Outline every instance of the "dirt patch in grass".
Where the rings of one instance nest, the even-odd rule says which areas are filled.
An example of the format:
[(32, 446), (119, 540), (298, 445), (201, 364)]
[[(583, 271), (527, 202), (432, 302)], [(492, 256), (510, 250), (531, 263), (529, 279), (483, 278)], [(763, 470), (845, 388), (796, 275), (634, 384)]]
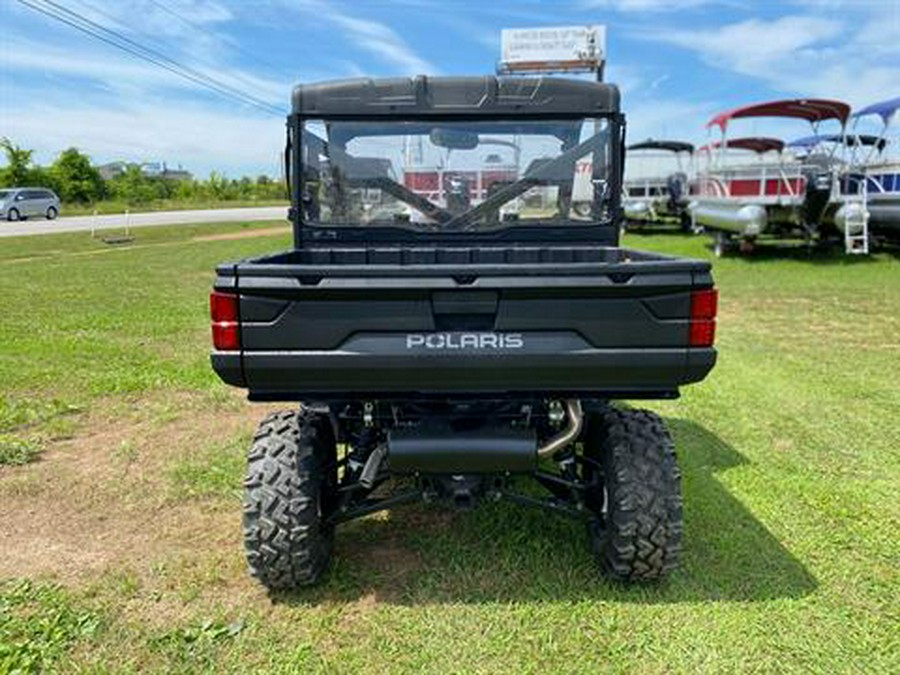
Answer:
[(277, 227), (252, 229), (244, 231), (223, 233), (211, 235), (205, 235), (192, 238), (192, 241), (199, 242), (203, 242), (233, 240), (247, 239), (262, 236), (268, 236), (282, 234), (286, 234), (290, 232), (290, 227), (281, 226)]
[(399, 534), (388, 530), (385, 536), (358, 547), (351, 548), (339, 542), (336, 553), (343, 557), (342, 564), (357, 571), (363, 581), (362, 586), (376, 602), (400, 602), (408, 581), (423, 567), (420, 555), (405, 544)]
[[(208, 556), (225, 547), (233, 547), (237, 539), (233, 509), (215, 508), (214, 504), (174, 499), (167, 483), (167, 468), (180, 457), (253, 428), (267, 410), (255, 405), (228, 405), (212, 409), (197, 396), (187, 395), (166, 402), (181, 411), (175, 418), (160, 419), (146, 400), (136, 402), (142, 412), (93, 413), (74, 438), (49, 444), (41, 462), (5, 471), (0, 480), (0, 559), (0, 578), (52, 576), (63, 581), (77, 581), (113, 568), (149, 569), (155, 560), (179, 554)], [(24, 481), (30, 489), (20, 489)]]

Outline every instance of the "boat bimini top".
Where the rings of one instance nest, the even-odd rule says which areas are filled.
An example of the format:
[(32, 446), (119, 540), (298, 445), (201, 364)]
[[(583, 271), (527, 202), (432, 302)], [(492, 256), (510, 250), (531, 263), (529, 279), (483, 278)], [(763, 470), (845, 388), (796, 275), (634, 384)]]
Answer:
[(803, 137), (795, 140), (787, 144), (789, 148), (798, 148), (808, 151), (821, 144), (829, 143), (846, 145), (850, 147), (869, 146), (874, 146), (880, 153), (888, 143), (887, 139), (879, 136), (868, 134), (849, 134), (845, 135), (833, 134), (821, 134)]
[(898, 117), (897, 112), (900, 107), (900, 97), (890, 99), (872, 104), (858, 111), (853, 114), (855, 128), (861, 118), (876, 115), (881, 119), (882, 125), (880, 132), (876, 138), (880, 139), (880, 144), (874, 145), (865, 158), (865, 163), (870, 163), (880, 161), (875, 157), (875, 153), (879, 154), (883, 151), (887, 141), (888, 132), (893, 122)]
[(694, 152), (694, 146), (690, 143), (680, 141), (647, 139), (647, 140), (627, 146), (627, 151), (648, 150), (661, 150), (676, 153), (686, 153), (690, 154)]
[[(896, 114), (900, 107), (900, 96), (872, 104), (854, 113), (853, 117), (856, 123), (863, 117), (877, 115), (882, 120), (882, 128), (877, 138), (881, 144), (877, 146), (878, 158), (872, 150), (862, 162), (868, 175), (867, 183), (869, 195), (872, 199), (873, 220), (884, 226), (900, 231), (900, 177), (900, 162), (880, 154), (887, 143), (887, 135), (892, 123), (900, 120), (900, 115)], [(884, 204), (887, 200), (891, 203), (887, 206), (883, 206), (878, 210), (878, 202)]]
[(833, 119), (838, 120), (843, 128), (850, 115), (850, 106), (842, 101), (825, 99), (788, 99), (754, 104), (736, 108), (718, 114), (712, 117), (706, 127), (718, 126), (724, 133), (731, 120), (741, 118), (767, 117), (796, 118), (805, 120), (816, 126), (821, 122)]
[(853, 114), (855, 119), (865, 116), (872, 115), (879, 115), (886, 126), (899, 108), (900, 110), (900, 97), (895, 98), (872, 104)]

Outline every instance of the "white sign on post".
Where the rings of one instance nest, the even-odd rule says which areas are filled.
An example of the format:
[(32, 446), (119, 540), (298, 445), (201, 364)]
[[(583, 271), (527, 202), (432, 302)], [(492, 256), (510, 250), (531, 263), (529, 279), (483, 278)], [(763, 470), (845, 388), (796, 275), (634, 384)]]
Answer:
[(605, 60), (606, 44), (606, 27), (602, 25), (592, 26), (573, 26), (546, 28), (502, 29), (502, 67), (509, 72), (527, 70), (598, 70)]

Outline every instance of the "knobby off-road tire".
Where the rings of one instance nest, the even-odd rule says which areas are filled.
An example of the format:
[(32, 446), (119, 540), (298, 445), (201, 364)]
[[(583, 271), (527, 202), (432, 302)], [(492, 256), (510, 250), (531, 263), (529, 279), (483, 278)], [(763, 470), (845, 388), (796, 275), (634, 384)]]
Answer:
[(605, 503), (606, 513), (593, 522), (590, 528), (593, 548), (603, 571), (615, 579), (627, 581), (649, 581), (663, 578), (679, 565), (683, 527), (682, 514), (681, 475), (677, 465), (673, 442), (660, 417), (650, 411), (608, 408), (589, 417), (584, 440), (584, 455), (600, 463), (602, 475), (587, 474), (592, 486), (588, 496), (588, 506), (598, 511)]
[(286, 590), (315, 584), (330, 563), (334, 527), (324, 522), (334, 501), (336, 477), (335, 469), (336, 449), (332, 428), (327, 417), (300, 410), (273, 413), (262, 421), (254, 437), (249, 456), (245, 492), (243, 527), (245, 551), (251, 574), (271, 591)]

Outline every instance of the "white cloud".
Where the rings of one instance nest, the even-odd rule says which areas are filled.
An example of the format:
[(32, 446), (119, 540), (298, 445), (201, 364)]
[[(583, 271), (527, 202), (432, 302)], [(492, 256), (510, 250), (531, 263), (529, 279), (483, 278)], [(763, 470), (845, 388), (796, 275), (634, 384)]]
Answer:
[[(223, 85), (280, 107), (287, 101), (291, 80), (266, 77), (235, 63), (242, 46), (216, 28), (233, 20), (234, 16), (227, 5), (211, 0), (178, 0), (164, 3), (160, 0), (135, 0), (129, 3), (110, 0), (94, 0), (89, 3), (68, 4), (71, 10), (118, 36), (116, 41), (131, 40), (142, 47), (156, 52), (154, 59), (170, 62), (174, 69), (180, 64), (192, 71), (194, 77), (211, 78)], [(37, 25), (51, 30), (50, 36), (28, 39), (22, 36), (33, 35), (32, 31), (11, 31), (0, 47), (3, 56), (0, 69), (14, 74), (20, 71), (92, 80), (95, 87), (130, 95), (165, 89), (210, 93), (198, 83), (105, 44), (90, 39), (77, 31), (47, 19)], [(31, 22), (38, 16), (26, 8), (22, 8)], [(53, 30), (59, 30), (67, 39), (53, 39)]]
[(722, 4), (722, 0), (583, 0), (582, 5), (585, 9), (601, 9), (614, 10), (622, 12), (676, 12), (712, 4)]
[[(188, 20), (193, 22), (210, 24), (231, 21), (234, 17), (230, 8), (224, 4), (215, 0), (159, 0)], [(151, 3), (155, 8), (160, 6), (156, 3)]]
[(187, 56), (199, 61), (209, 60), (214, 64), (221, 61), (223, 53), (227, 53), (227, 40), (214, 30), (216, 26), (225, 24), (235, 19), (227, 5), (211, 0), (133, 0), (129, 2), (118, 0), (93, 0), (70, 5), (70, 9), (105, 29), (119, 33), (172, 57)]
[(17, 107), (16, 115), (4, 115), (3, 132), (21, 146), (35, 149), (39, 163), (48, 163), (63, 148), (74, 146), (88, 152), (97, 163), (122, 159), (133, 161), (166, 161), (171, 167), (178, 163), (203, 176), (212, 169), (223, 170), (233, 176), (263, 172), (273, 176), (280, 173), (279, 155), (284, 143), (284, 127), (277, 119), (265, 115), (239, 111), (229, 112), (208, 106), (186, 105), (173, 106), (162, 100), (146, 100), (142, 102), (113, 107), (61, 101), (30, 103)]
[(434, 73), (437, 69), (427, 61), (418, 56), (393, 30), (381, 23), (373, 21), (355, 18), (351, 16), (335, 12), (326, 17), (350, 32), (357, 45), (390, 62), (406, 70), (409, 74), (428, 73)]
[(756, 74), (761, 65), (771, 65), (794, 52), (841, 33), (842, 25), (837, 21), (818, 17), (804, 16), (788, 16), (772, 21), (753, 19), (712, 29), (684, 30), (671, 30), (658, 35), (658, 39), (698, 52), (709, 61), (719, 65), (726, 65), (745, 74)]
[(892, 19), (872, 17), (857, 23), (857, 29), (837, 19), (806, 15), (794, 15), (770, 21), (755, 19), (713, 28), (657, 31), (641, 34), (646, 40), (666, 41), (694, 52), (711, 65), (764, 81), (775, 89), (791, 95), (837, 97), (858, 105), (883, 98), (896, 91), (900, 80), (900, 68), (895, 60), (883, 58), (884, 54), (897, 49), (896, 31), (884, 28), (879, 22), (890, 24)]
[(647, 72), (643, 69), (635, 65), (613, 61), (606, 66), (604, 74), (604, 79), (608, 82), (615, 83), (624, 97), (632, 93), (640, 93), (647, 81)]
[(65, 49), (18, 37), (11, 37), (3, 48), (3, 67), (11, 71), (33, 72), (91, 79), (105, 83), (114, 83), (118, 81), (132, 84), (139, 83), (146, 86), (170, 86), (174, 83), (180, 86), (187, 86), (186, 82), (159, 67), (126, 57), (110, 59), (108, 54), (81, 53), (74, 59), (71, 50)]
[(698, 142), (705, 137), (702, 127), (698, 122), (715, 110), (715, 104), (709, 101), (666, 100), (655, 98), (647, 98), (639, 100), (625, 100), (623, 105), (627, 116), (627, 131), (629, 143), (636, 142), (649, 138), (679, 140)]
[[(186, 93), (208, 92), (198, 84), (153, 64), (101, 45), (98, 50), (82, 48), (73, 57), (73, 50), (12, 35), (3, 46), (2, 70), (11, 73), (37, 73), (43, 76), (59, 76), (67, 81), (76, 78), (93, 81), (95, 88), (122, 94), (141, 95), (160, 90), (179, 90)], [(210, 72), (212, 68), (203, 68), (187, 62), (198, 73), (206, 73), (227, 86), (250, 93), (254, 97), (272, 105), (283, 107), (288, 97), (291, 82), (268, 79), (238, 68)]]
[(344, 11), (335, 4), (319, 0), (302, 0), (298, 3), (285, 2), (285, 8), (304, 10), (304, 16), (313, 20), (330, 22), (347, 31), (347, 41), (402, 69), (405, 74), (435, 74), (439, 72), (435, 66), (418, 55), (392, 28), (381, 22), (360, 18)]

